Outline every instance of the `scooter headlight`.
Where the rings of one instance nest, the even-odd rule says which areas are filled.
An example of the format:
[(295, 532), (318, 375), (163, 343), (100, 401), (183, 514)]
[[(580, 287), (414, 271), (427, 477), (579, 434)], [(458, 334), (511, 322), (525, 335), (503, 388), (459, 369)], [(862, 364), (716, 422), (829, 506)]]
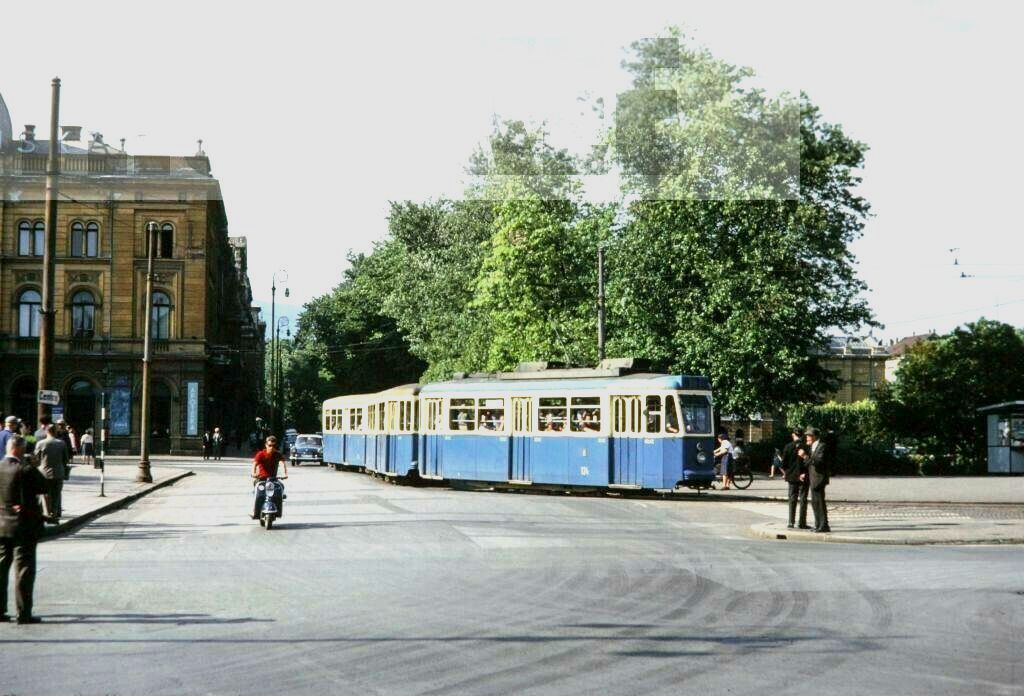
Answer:
[(264, 491), (266, 487), (264, 483), (263, 485), (262, 483), (257, 486), (257, 490), (260, 491)]

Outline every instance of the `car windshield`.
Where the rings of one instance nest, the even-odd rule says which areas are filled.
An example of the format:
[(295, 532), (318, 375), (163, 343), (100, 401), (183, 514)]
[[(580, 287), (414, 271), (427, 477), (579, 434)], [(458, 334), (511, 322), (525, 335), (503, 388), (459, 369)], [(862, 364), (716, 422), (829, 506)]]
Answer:
[(322, 442), (321, 437), (311, 436), (301, 436), (296, 439), (296, 446), (306, 446), (317, 447), (321, 446)]

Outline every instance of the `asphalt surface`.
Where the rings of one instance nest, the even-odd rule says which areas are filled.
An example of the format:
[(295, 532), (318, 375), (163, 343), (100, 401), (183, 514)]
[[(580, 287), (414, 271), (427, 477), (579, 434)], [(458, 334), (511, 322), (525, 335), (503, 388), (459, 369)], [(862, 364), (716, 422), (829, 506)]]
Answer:
[(358, 474), (305, 467), (292, 470), (284, 519), (269, 533), (245, 515), (251, 501), (246, 462), (190, 464), (197, 474), (41, 547), (36, 604), (46, 623), (36, 626), (0, 625), (0, 694), (422, 694), (674, 693), (733, 694), (1024, 694), (1024, 555), (1018, 546), (881, 546), (768, 541), (749, 537), (750, 525), (767, 519), (755, 507), (704, 500), (640, 500), (475, 492), (393, 486)]

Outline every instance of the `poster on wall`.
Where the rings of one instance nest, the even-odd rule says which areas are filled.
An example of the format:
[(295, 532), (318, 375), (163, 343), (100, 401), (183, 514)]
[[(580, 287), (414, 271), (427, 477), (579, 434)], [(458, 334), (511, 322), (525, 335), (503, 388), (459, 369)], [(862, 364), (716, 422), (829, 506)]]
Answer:
[(113, 436), (125, 436), (130, 434), (131, 408), (131, 391), (129, 387), (115, 387), (110, 394), (110, 434)]
[(199, 388), (198, 382), (194, 381), (186, 381), (187, 400), (186, 435), (193, 436), (198, 435), (198, 410)]

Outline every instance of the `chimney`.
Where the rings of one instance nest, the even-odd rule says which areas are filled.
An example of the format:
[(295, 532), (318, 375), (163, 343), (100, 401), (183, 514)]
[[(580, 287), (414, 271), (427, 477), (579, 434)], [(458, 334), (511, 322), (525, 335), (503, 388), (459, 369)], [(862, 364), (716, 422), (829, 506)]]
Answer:
[(35, 125), (29, 124), (24, 125), (24, 131), (23, 135), (26, 142), (30, 142), (35, 140)]
[(66, 141), (77, 142), (81, 140), (81, 126), (61, 126), (62, 134), (61, 140)]

